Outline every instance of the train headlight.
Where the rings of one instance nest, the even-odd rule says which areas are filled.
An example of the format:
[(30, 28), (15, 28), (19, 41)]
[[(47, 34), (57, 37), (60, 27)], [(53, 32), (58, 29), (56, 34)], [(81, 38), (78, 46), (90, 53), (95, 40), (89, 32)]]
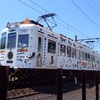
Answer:
[(6, 28), (10, 28), (11, 26), (10, 22), (8, 22), (6, 26)]
[(15, 27), (18, 27), (19, 25), (18, 21), (17, 23), (16, 21), (14, 24)]
[(6, 26), (6, 28), (10, 28), (19, 27), (20, 23), (16, 22), (12, 23), (8, 22)]

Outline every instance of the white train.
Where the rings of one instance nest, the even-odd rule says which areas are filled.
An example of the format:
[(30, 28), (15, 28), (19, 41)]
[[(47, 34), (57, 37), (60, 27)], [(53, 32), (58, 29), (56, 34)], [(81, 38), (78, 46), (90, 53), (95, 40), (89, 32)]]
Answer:
[(7, 23), (7, 27), (1, 31), (0, 42), (1, 43), (0, 48), (0, 61), (1, 65), (4, 65), (9, 66), (15, 68), (34, 68), (53, 69), (57, 69), (55, 68), (82, 70), (82, 69), (87, 70), (99, 70), (100, 68), (100, 55), (98, 52), (94, 51), (88, 47), (72, 40), (61, 34), (58, 34), (45, 28), (41, 25), (34, 21), (27, 18), (24, 22)]

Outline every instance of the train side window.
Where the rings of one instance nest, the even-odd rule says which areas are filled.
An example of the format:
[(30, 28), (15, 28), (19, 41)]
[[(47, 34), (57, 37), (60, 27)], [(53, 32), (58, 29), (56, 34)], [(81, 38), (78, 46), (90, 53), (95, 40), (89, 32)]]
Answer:
[(60, 46), (60, 55), (65, 56), (66, 56), (66, 46), (62, 44)]
[(76, 49), (74, 47), (72, 50), (72, 57), (74, 58), (75, 57), (76, 59)]
[(67, 46), (67, 56), (70, 57), (71, 57), (71, 47), (69, 46)]
[(85, 53), (85, 60), (87, 60), (88, 55), (89, 54)]
[(55, 54), (56, 52), (56, 42), (51, 40), (48, 40), (48, 53), (52, 53)]
[(77, 53), (77, 59), (80, 59), (80, 51), (78, 49), (76, 53)]
[(2, 37), (1, 40), (0, 44), (1, 42), (0, 47), (1, 49), (5, 49), (6, 43), (6, 37)]
[(91, 55), (91, 62), (95, 62), (95, 56), (93, 55)]
[(91, 62), (93, 62), (93, 55), (91, 55)]
[(83, 61), (84, 59), (84, 52), (82, 52), (83, 54), (82, 53), (83, 57)]
[(88, 54), (87, 59), (89, 62), (90, 60), (90, 54)]
[(95, 56), (93, 56), (93, 60), (95, 63)]
[(82, 51), (80, 51), (80, 57), (83, 61), (84, 59), (84, 52)]
[(38, 52), (41, 52), (42, 46), (42, 41), (41, 37), (38, 37)]

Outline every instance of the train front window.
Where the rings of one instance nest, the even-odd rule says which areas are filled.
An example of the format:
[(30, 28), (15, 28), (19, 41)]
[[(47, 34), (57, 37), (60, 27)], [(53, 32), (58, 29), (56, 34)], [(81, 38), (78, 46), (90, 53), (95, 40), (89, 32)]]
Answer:
[(8, 41), (7, 48), (15, 48), (16, 46), (16, 33), (9, 33), (8, 36)]
[(18, 38), (18, 46), (19, 48), (28, 47), (29, 34), (22, 34), (24, 35), (19, 35)]
[(2, 37), (1, 39), (1, 43), (0, 47), (1, 49), (5, 49), (6, 43), (6, 37)]

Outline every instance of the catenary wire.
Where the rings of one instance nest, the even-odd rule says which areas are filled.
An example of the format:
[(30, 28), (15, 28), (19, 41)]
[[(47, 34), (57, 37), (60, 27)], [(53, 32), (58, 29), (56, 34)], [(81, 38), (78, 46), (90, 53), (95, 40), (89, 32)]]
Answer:
[[(88, 37), (88, 36), (77, 29), (70, 25), (66, 22), (56, 16), (57, 19), (62, 22), (76, 31), (87, 37)], [(31, 0), (29, 0), (29, 1), (37, 6), (43, 10), (48, 13), (51, 13), (36, 3)], [(58, 24), (66, 28), (65, 26), (60, 23), (56, 21)], [(81, 37), (83, 37), (82, 35)], [(68, 28), (67, 27), (67, 29), (68, 29)], [(74, 31), (73, 30), (73, 32), (74, 32)], [(76, 33), (76, 32), (75, 31), (75, 33)], [(79, 34), (78, 33), (78, 35), (79, 35)]]
[(85, 0), (86, 2), (96, 15), (100, 18), (100, 16), (96, 11), (91, 5), (88, 1), (89, 0)]
[(83, 10), (72, 0), (71, 0), (74, 5), (87, 17), (96, 27), (100, 29), (100, 26), (95, 23)]
[[(81, 36), (84, 35), (87, 37), (90, 37), (86, 35), (78, 30), (67, 23), (61, 19), (57, 17), (57, 19), (58, 19), (67, 25), (67, 28), (66, 26), (61, 24), (62, 23), (57, 22), (58, 24), (65, 28), (78, 35), (82, 37), (84, 36)], [(43, 14), (43, 13), (32, 7), (24, 2), (21, 1), (21, 0), (17, 0), (20, 2), (32, 9), (36, 11), (41, 14)], [(45, 11), (49, 13), (47, 10), (37, 4), (31, 0), (28, 0), (33, 3)], [(80, 33), (82, 34), (83, 35), (78, 34), (79, 33), (74, 32), (77, 31)], [(72, 29), (69, 29), (70, 26)], [(75, 31), (71, 30), (74, 29)], [(71, 0), (71, 1), (72, 1), (73, 0)], [(99, 44), (99, 46), (100, 46), (100, 45)]]
[(97, 7), (93, 1), (94, 0), (91, 0), (91, 1), (94, 6), (98, 11), (100, 14), (100, 9)]

